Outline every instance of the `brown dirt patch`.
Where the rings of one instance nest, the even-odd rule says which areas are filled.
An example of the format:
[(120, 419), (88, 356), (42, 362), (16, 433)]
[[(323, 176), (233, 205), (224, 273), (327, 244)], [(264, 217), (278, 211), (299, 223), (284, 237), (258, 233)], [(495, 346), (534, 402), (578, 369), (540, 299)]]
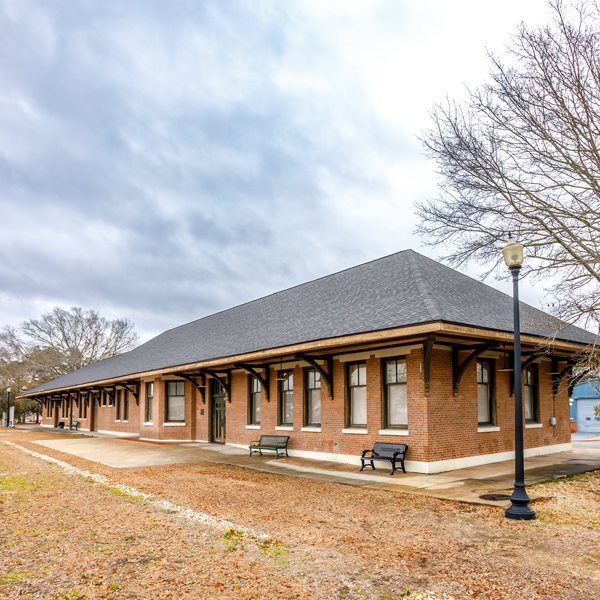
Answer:
[[(506, 521), (500, 508), (467, 505), (433, 498), (276, 475), (215, 463), (181, 464), (118, 470), (30, 443), (32, 439), (57, 439), (54, 435), (14, 431), (0, 437), (83, 468), (109, 476), (113, 482), (131, 485), (153, 494), (269, 534), (280, 543), (269, 557), (256, 546), (236, 556), (241, 574), (261, 572), (274, 587), (264, 587), (263, 595), (235, 597), (295, 597), (290, 594), (310, 594), (324, 598), (398, 598), (402, 592), (432, 589), (453, 594), (455, 598), (526, 599), (567, 598), (580, 600), (600, 597), (598, 502), (590, 490), (560, 482), (564, 494), (590, 498), (589, 506), (578, 499), (577, 518), (567, 518), (569, 505), (556, 498), (534, 505), (540, 519), (529, 523)], [(119, 515), (112, 521), (125, 532), (121, 510), (92, 500), (85, 485), (71, 485), (68, 493), (78, 497), (77, 504), (97, 530), (106, 515)], [(178, 533), (190, 554), (197, 545), (200, 549), (196, 569), (201, 570), (215, 546), (215, 534), (195, 531), (174, 521), (168, 526), (181, 528), (186, 534)], [(156, 544), (168, 548), (155, 511), (141, 508), (131, 501), (100, 491), (119, 505), (135, 506), (138, 512), (125, 520), (135, 519), (162, 542)], [(218, 545), (212, 568), (231, 567), (232, 557)], [(136, 597), (135, 569), (125, 586), (133, 586), (131, 593), (105, 597)], [(166, 577), (167, 561), (153, 571), (155, 577)], [(51, 512), (36, 517), (39, 528), (45, 528)], [(590, 481), (576, 483), (597, 488), (597, 476), (587, 475)], [(191, 580), (190, 568), (182, 564), (185, 576), (176, 581)], [(210, 588), (200, 587), (195, 597), (201, 597)], [(282, 591), (283, 581), (298, 587)], [(555, 495), (547, 485), (543, 495)], [(219, 594), (234, 593), (224, 586)], [(196, 539), (207, 535), (205, 546)], [(73, 551), (84, 541), (79, 537)], [(40, 553), (34, 544), (29, 551)]]

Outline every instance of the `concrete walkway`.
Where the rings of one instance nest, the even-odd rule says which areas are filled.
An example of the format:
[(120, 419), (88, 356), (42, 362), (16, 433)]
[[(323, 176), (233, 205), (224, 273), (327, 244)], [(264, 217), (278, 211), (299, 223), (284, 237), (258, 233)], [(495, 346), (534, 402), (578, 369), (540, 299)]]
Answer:
[[(508, 501), (486, 501), (479, 497), (485, 494), (511, 494), (514, 481), (514, 461), (508, 461), (432, 475), (396, 472), (392, 477), (385, 468), (360, 472), (358, 466), (295, 457), (274, 459), (273, 454), (249, 457), (247, 450), (235, 447), (208, 443), (160, 444), (141, 442), (135, 439), (119, 439), (109, 435), (94, 437), (87, 435), (65, 438), (61, 435), (54, 440), (34, 440), (35, 431), (31, 431), (33, 443), (116, 468), (132, 468), (181, 463), (210, 462), (228, 464), (280, 475), (312, 478), (348, 485), (420, 494), (445, 499), (507, 507)], [(574, 474), (600, 469), (600, 436), (573, 439), (573, 450), (551, 455), (525, 459), (526, 485), (530, 485)], [(542, 497), (530, 492), (531, 498)], [(44, 428), (46, 433), (54, 431)]]

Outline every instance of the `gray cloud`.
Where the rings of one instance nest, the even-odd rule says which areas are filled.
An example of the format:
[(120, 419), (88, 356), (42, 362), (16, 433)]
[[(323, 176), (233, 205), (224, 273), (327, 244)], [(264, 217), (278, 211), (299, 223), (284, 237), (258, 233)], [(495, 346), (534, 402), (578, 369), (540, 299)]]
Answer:
[[(169, 3), (156, 1), (84, 3), (0, 0), (0, 281), (0, 322), (18, 322), (54, 305), (91, 307), (109, 316), (130, 316), (145, 336), (235, 304), (419, 243), (410, 234), (413, 226), (412, 201), (435, 185), (422, 156), (414, 127), (392, 124), (375, 108), (365, 77), (371, 67), (352, 58), (352, 44), (364, 45), (381, 34), (392, 38), (411, 28), (408, 12), (396, 2), (375, 2), (368, 19), (348, 13), (321, 14), (311, 3), (209, 0)], [(389, 73), (416, 57), (388, 54)], [(414, 82), (405, 83), (406, 95), (413, 93)]]

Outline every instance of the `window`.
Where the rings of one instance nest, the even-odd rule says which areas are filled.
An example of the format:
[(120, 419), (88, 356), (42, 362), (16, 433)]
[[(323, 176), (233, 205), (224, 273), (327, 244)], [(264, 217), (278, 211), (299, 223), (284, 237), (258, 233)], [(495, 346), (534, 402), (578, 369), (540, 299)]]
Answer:
[(83, 414), (83, 405), (85, 401), (85, 397), (81, 394), (79, 394), (78, 413), (78, 418), (82, 420)]
[(115, 396), (116, 400), (116, 413), (115, 420), (120, 422), (121, 418), (121, 394), (122, 390), (119, 389), (114, 391)]
[(492, 374), (491, 363), (488, 361), (477, 361), (477, 390), (478, 412), (478, 425), (493, 425), (493, 403)]
[(185, 419), (185, 382), (175, 381), (168, 381), (166, 384), (166, 422), (183, 422)]
[(524, 383), (523, 392), (523, 400), (525, 412), (525, 422), (538, 422), (539, 415), (538, 410), (537, 383), (537, 374), (535, 365), (530, 365), (524, 369), (523, 374)]
[(348, 397), (349, 408), (348, 413), (348, 424), (350, 427), (355, 426), (367, 427), (367, 405), (366, 382), (366, 363), (348, 364), (348, 388), (349, 392)]
[(305, 372), (306, 392), (306, 417), (305, 421), (307, 426), (321, 426), (321, 374), (315, 369), (310, 369)]
[(383, 425), (384, 429), (391, 428), (408, 428), (407, 409), (407, 374), (406, 359), (394, 359), (385, 362), (385, 389), (383, 419)]
[(108, 392), (104, 391), (102, 393), (102, 406), (107, 406), (107, 393)]
[(249, 376), (249, 408), (248, 423), (254, 425), (260, 425), (261, 421), (261, 389), (260, 382), (255, 376)]
[(122, 391), (123, 397), (123, 421), (128, 421), (129, 411), (129, 393), (127, 389), (123, 389)]
[(146, 385), (146, 422), (153, 422), (153, 406), (154, 386), (153, 382), (147, 382)]
[(293, 425), (293, 371), (282, 371), (279, 375), (280, 380), (279, 382), (280, 418), (280, 425)]

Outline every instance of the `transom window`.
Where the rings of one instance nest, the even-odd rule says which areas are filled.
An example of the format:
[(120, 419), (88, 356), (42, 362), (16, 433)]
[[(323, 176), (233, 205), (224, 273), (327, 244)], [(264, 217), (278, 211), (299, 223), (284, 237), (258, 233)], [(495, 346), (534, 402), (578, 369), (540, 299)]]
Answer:
[(385, 387), (384, 428), (407, 428), (408, 424), (407, 413), (407, 370), (406, 359), (394, 359), (385, 362)]
[(349, 405), (349, 426), (357, 426), (366, 427), (367, 423), (367, 406), (366, 367), (366, 363), (348, 364)]
[(255, 376), (250, 376), (249, 383), (249, 419), (248, 417), (249, 424), (260, 425), (261, 421), (261, 388), (260, 381)]
[(167, 422), (183, 422), (185, 419), (185, 382), (181, 381), (166, 381), (166, 405), (165, 410)]
[(477, 390), (478, 412), (478, 425), (493, 425), (492, 387), (491, 363), (488, 361), (477, 361)]
[(310, 369), (305, 372), (306, 402), (306, 417), (305, 421), (307, 426), (321, 426), (321, 374), (315, 369)]
[(293, 371), (283, 371), (279, 373), (280, 382), (279, 380), (280, 404), (280, 425), (293, 425)]

